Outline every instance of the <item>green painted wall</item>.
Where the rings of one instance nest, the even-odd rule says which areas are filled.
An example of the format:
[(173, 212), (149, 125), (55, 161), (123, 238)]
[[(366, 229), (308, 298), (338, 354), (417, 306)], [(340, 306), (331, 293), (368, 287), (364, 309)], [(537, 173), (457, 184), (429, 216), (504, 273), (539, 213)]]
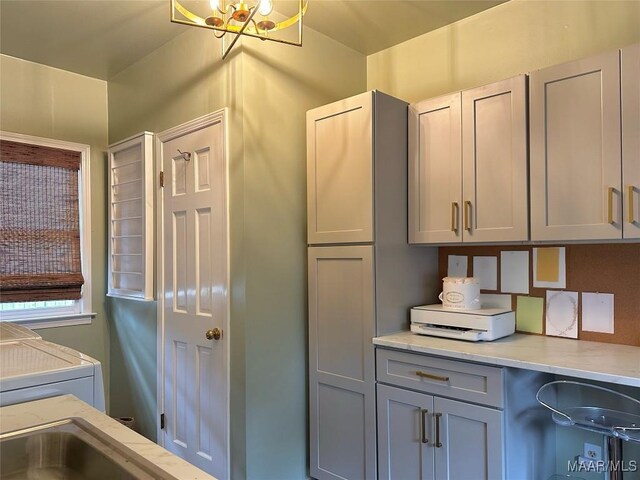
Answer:
[[(220, 46), (209, 33), (187, 28), (183, 34), (109, 80), (109, 137), (112, 142), (143, 130), (160, 131), (226, 106), (230, 122), (231, 319), (230, 326), (231, 373), (231, 428), (232, 478), (271, 479), (298, 479), (307, 476), (306, 239), (306, 196), (305, 110), (363, 91), (366, 83), (365, 57), (311, 30), (305, 30), (305, 44), (302, 48), (252, 41), (237, 49), (223, 62), (220, 58)], [(113, 326), (111, 333), (112, 388), (123, 393), (113, 400), (112, 411), (118, 415), (132, 414), (145, 420), (140, 425), (145, 435), (155, 438), (156, 344), (156, 303), (142, 304), (110, 299)]]
[(572, 1), (512, 0), (468, 18), (369, 56), (367, 60), (367, 81), (369, 89), (377, 88), (410, 102), (414, 102), (450, 92), (482, 85), (540, 68), (611, 50), (640, 41), (640, 1), (610, 1), (580, 0)]
[(86, 144), (91, 148), (91, 184), (92, 304), (93, 311), (97, 314), (91, 325), (87, 325), (42, 329), (38, 331), (44, 339), (68, 346), (88, 354), (102, 362), (108, 402), (110, 364), (109, 357), (108, 323), (105, 313), (106, 271), (106, 165), (105, 161), (108, 141), (107, 86), (106, 82), (0, 54), (0, 130)]
[(246, 358), (247, 478), (269, 480), (306, 478), (308, 444), (307, 419), (306, 186), (306, 110), (362, 92), (365, 88), (365, 57), (310, 30), (306, 30), (303, 48), (248, 41), (243, 46), (244, 93), (245, 203), (246, 321), (245, 344)]

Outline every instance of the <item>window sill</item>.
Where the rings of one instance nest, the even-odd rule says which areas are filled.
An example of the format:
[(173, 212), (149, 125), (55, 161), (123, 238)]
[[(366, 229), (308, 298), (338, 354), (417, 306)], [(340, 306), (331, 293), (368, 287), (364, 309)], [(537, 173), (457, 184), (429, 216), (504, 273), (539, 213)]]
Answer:
[(80, 313), (78, 314), (65, 314), (46, 316), (41, 315), (32, 317), (10, 318), (3, 316), (2, 320), (17, 323), (31, 329), (38, 329), (68, 326), (86, 325), (91, 324), (97, 313)]
[(152, 296), (147, 298), (137, 295), (129, 295), (122, 293), (109, 292), (105, 295), (110, 298), (131, 300), (139, 302), (152, 302), (155, 300)]

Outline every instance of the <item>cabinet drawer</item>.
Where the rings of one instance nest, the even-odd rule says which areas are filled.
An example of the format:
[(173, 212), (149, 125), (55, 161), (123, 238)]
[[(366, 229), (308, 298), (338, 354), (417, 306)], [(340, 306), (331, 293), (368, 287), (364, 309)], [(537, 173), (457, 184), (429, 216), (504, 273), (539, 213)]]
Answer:
[(377, 381), (428, 393), (501, 408), (503, 407), (503, 368), (486, 366), (416, 354), (393, 351), (377, 348)]

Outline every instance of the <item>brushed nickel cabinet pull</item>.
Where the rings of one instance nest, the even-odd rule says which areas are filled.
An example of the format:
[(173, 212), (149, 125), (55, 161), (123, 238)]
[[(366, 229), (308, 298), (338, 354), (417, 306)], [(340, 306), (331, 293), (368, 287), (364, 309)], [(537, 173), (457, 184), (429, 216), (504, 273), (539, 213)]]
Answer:
[(612, 187), (608, 187), (608, 221), (609, 225), (614, 223), (613, 218), (613, 200), (614, 190), (616, 190)]
[(447, 376), (442, 376), (431, 374), (424, 372), (420, 371), (416, 371), (415, 374), (420, 377), (425, 378), (441, 381), (445, 382), (449, 381), (449, 377)]
[(458, 208), (458, 203), (456, 202), (452, 202), (451, 205), (451, 231), (456, 232), (457, 232), (458, 228), (458, 220), (457, 216)]
[(464, 209), (464, 229), (468, 231), (472, 230), (471, 229), (470, 225), (471, 209), (471, 201), (465, 201), (464, 204), (465, 208)]
[(429, 442), (427, 437), (426, 436), (426, 417), (428, 414), (428, 410), (426, 409), (421, 409), (421, 442), (425, 444)]
[(630, 223), (634, 223), (635, 219), (634, 212), (634, 205), (633, 200), (634, 190), (634, 186), (629, 184), (628, 189), (628, 222)]
[(435, 442), (434, 444), (436, 448), (441, 448), (442, 444), (440, 440), (440, 418), (442, 414), (440, 413), (434, 413), (435, 421)]

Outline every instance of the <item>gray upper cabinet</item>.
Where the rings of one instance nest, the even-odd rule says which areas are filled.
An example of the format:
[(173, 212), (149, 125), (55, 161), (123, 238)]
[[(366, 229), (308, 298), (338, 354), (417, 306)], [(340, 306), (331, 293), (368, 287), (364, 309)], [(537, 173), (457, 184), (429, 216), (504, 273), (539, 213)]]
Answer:
[(526, 128), (526, 76), (521, 75), (513, 78), (470, 90), (413, 104), (409, 112), (409, 242), (414, 243), (462, 243), (528, 241), (527, 139)]
[(640, 43), (621, 50), (622, 121), (623, 200), (623, 238), (640, 238)]
[(462, 168), (460, 92), (416, 103), (409, 107), (409, 181), (408, 185), (409, 205), (409, 243), (457, 243), (462, 241), (462, 232), (459, 227), (459, 219), (462, 200)]
[(373, 91), (311, 110), (307, 112), (307, 192), (308, 244), (347, 243), (373, 242)]
[(536, 71), (530, 74), (531, 222), (532, 240), (546, 241), (596, 239), (622, 239), (622, 217), (620, 107), (620, 75), (619, 52), (616, 51)]
[(463, 187), (462, 225), (464, 242), (491, 242), (524, 241), (529, 239), (528, 222), (527, 142), (526, 75), (521, 75), (499, 82), (462, 92), (462, 115)]

